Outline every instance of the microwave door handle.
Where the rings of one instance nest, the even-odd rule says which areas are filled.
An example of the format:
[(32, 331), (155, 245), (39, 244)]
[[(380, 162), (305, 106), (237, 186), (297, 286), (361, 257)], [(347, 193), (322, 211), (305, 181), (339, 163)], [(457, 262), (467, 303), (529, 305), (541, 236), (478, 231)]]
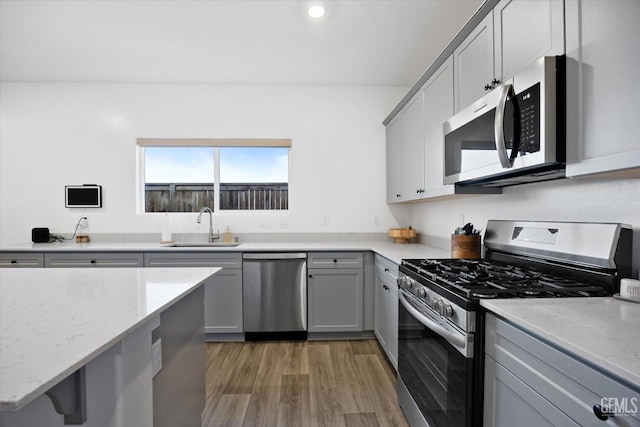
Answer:
[(499, 90), (498, 101), (496, 109), (494, 128), (495, 136), (495, 145), (500, 163), (503, 168), (511, 168), (513, 165), (513, 158), (508, 157), (504, 134), (504, 116), (507, 100), (509, 96), (514, 96), (513, 86), (510, 84), (503, 84)]
[(399, 296), (400, 301), (406, 310), (416, 319), (427, 328), (436, 333), (445, 339), (456, 348), (459, 352), (468, 357), (467, 353), (465, 336), (460, 334), (455, 334), (434, 322), (414, 308), (404, 295), (400, 291)]

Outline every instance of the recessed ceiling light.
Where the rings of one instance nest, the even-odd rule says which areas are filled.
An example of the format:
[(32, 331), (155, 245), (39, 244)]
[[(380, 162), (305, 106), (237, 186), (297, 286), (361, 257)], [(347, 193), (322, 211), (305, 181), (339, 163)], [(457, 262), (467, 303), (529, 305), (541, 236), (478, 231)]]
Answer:
[(310, 17), (314, 19), (319, 19), (323, 17), (325, 15), (326, 11), (324, 7), (322, 5), (314, 4), (315, 5), (311, 5), (308, 9), (307, 12), (309, 16)]

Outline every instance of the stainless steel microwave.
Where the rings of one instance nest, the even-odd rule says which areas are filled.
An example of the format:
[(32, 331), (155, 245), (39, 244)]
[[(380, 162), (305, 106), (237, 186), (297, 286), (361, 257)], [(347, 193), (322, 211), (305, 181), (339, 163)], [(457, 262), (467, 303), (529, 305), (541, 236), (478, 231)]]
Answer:
[(565, 177), (566, 145), (565, 104), (565, 56), (541, 58), (444, 123), (445, 145), (444, 183), (466, 186), (479, 186), (500, 187)]

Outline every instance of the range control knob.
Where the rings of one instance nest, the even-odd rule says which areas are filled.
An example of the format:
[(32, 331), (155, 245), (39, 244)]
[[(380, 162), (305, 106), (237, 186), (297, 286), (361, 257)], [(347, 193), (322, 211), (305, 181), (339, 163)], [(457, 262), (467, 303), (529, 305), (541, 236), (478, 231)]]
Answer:
[(420, 288), (417, 293), (417, 296), (420, 298), (425, 298), (426, 296), (426, 290), (424, 288)]
[(442, 299), (437, 299), (439, 300), (434, 300), (432, 304), (432, 307), (436, 312), (441, 313), (441, 311), (443, 303)]
[(453, 310), (450, 304), (447, 303), (442, 306), (442, 310), (440, 314), (446, 317), (451, 317), (453, 314)]

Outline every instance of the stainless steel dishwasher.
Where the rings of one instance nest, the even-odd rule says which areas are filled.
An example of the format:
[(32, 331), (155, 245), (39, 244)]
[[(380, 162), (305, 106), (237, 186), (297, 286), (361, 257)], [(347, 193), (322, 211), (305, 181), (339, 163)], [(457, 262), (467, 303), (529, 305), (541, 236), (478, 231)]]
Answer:
[(243, 253), (243, 315), (245, 336), (245, 340), (282, 339), (307, 339), (307, 290), (306, 271), (307, 253)]

